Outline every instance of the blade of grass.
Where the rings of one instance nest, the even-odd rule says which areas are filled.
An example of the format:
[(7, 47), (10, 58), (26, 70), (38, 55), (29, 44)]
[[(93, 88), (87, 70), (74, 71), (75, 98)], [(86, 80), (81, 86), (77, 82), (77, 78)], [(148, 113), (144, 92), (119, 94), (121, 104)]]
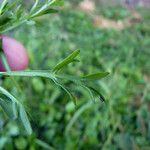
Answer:
[(65, 132), (66, 135), (68, 135), (68, 133), (73, 125), (81, 114), (87, 109), (91, 107), (92, 103), (91, 101), (87, 103), (80, 107), (75, 113), (71, 119), (66, 127)]

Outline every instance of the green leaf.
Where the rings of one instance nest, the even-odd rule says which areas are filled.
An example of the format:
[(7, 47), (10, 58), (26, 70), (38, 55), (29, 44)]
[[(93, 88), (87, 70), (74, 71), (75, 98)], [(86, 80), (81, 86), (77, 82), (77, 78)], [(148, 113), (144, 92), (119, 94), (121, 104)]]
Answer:
[(21, 16), (23, 13), (22, 6), (20, 5), (18, 6), (17, 7), (15, 11), (15, 14), (17, 19), (21, 18)]
[(6, 97), (7, 97), (13, 102), (18, 104), (19, 103), (17, 99), (6, 90), (2, 87), (0, 85), (0, 93), (4, 94)]
[(35, 12), (33, 11), (37, 8), (39, 1), (40, 0), (35, 0), (35, 2), (32, 7), (30, 11), (30, 13)]
[(3, 1), (0, 5), (0, 16), (2, 14), (4, 9), (8, 4), (8, 0), (3, 0)]
[(9, 3), (9, 6), (8, 4), (5, 10), (5, 12), (9, 10), (10, 12), (13, 8), (17, 7), (18, 0), (13, 0), (13, 2)]
[(80, 52), (80, 50), (76, 50), (67, 57), (55, 66), (53, 70), (54, 72), (58, 71), (64, 67), (65, 66), (74, 61), (74, 58), (78, 56)]
[(32, 16), (32, 18), (38, 17), (48, 14), (53, 13), (57, 13), (58, 11), (58, 10), (51, 8), (47, 8), (49, 9), (44, 10), (39, 13)]
[(76, 97), (64, 86), (59, 82), (55, 80), (52, 81), (56, 84), (56, 85), (60, 87), (68, 94), (70, 98), (76, 106)]
[(31, 134), (32, 133), (32, 129), (30, 123), (28, 119), (28, 117), (26, 113), (22, 104), (12, 95), (6, 90), (0, 86), (0, 93), (1, 93), (7, 97), (12, 101), (12, 104), (16, 104), (18, 107), (18, 109), (16, 109), (15, 105), (12, 105), (13, 111), (16, 112), (14, 111), (19, 109), (19, 118), (21, 122), (25, 128), (28, 134)]
[[(3, 108), (3, 109), (7, 110), (6, 106), (5, 105), (5, 104), (9, 106), (10, 106), (11, 103), (11, 109), (13, 117), (12, 118), (16, 119), (17, 117), (17, 110), (16, 105), (19, 103), (16, 98), (11, 95), (8, 91), (1, 87), (0, 88), (0, 93), (1, 101), (1, 105)], [(10, 116), (9, 114), (9, 110), (7, 114)]]
[(97, 80), (101, 79), (105, 77), (110, 73), (108, 72), (101, 72), (99, 73), (91, 74), (83, 76), (82, 75), (82, 79), (87, 80)]
[(64, 0), (57, 0), (50, 6), (63, 6), (64, 4)]
[(20, 120), (22, 124), (26, 130), (28, 134), (32, 134), (32, 129), (30, 123), (28, 119), (28, 117), (23, 106), (20, 104), (19, 107), (19, 114)]
[(38, 145), (44, 149), (50, 150), (54, 150), (54, 148), (50, 146), (50, 145), (43, 141), (39, 139), (36, 139), (35, 141)]
[(93, 100), (94, 103), (95, 101), (95, 99), (93, 94), (90, 88), (85, 85), (82, 84), (78, 85), (82, 87), (89, 93), (91, 100)]
[(2, 26), (6, 24), (11, 21), (11, 19), (9, 15), (7, 14), (2, 14), (4, 15), (0, 15), (0, 26)]
[(105, 98), (99, 91), (92, 87), (87, 87), (90, 89), (98, 95), (100, 100), (103, 102), (105, 102)]
[(0, 57), (3, 64), (6, 70), (7, 71), (11, 71), (6, 58), (4, 53), (2, 52)]
[(0, 105), (9, 118), (14, 120), (15, 119), (17, 118), (17, 112), (16, 103), (13, 102), (7, 99), (7, 96), (5, 99), (1, 98), (0, 99)]

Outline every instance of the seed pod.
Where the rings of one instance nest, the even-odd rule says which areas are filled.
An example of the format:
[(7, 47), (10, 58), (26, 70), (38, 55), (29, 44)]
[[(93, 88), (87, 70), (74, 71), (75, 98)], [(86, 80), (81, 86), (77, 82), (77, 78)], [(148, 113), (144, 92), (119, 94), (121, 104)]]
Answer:
[[(27, 51), (21, 43), (14, 39), (10, 37), (4, 35), (0, 35), (0, 39), (2, 40), (2, 49), (7, 60), (9, 66), (12, 71), (23, 70), (27, 67), (28, 63), (28, 58)], [(1, 59), (0, 60), (0, 71), (6, 71)]]

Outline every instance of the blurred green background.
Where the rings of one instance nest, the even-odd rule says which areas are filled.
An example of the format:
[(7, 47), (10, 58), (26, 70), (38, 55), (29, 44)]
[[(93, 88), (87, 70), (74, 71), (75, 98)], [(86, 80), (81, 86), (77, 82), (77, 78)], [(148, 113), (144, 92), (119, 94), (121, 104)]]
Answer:
[[(22, 26), (7, 34), (22, 42), (28, 50), (30, 61), (29, 69), (49, 69), (55, 65), (58, 61), (64, 58), (74, 50), (79, 48), (81, 51), (79, 63), (74, 63), (68, 66), (65, 71), (70, 74), (79, 74), (82, 72), (110, 71), (111, 73), (107, 78), (95, 83), (97, 89), (101, 91), (106, 99), (106, 103), (99, 101), (93, 102), (90, 98), (89, 94), (83, 89), (76, 86), (72, 87), (78, 97), (77, 108), (65, 93), (48, 80), (41, 78), (16, 78), (21, 90), (19, 91), (11, 83), (11, 78), (6, 78), (2, 81), (3, 86), (7, 88), (11, 93), (24, 103), (29, 113), (32, 126), (34, 131), (31, 136), (27, 136), (23, 128), (15, 122), (9, 121), (4, 113), (0, 113), (0, 149), (9, 150), (36, 150), (40, 149), (72, 150), (140, 150), (150, 150), (150, 13), (150, 9), (139, 5), (132, 7), (125, 5), (119, 5), (108, 2), (104, 4), (97, 0), (89, 1), (73, 0), (71, 1), (65, 1), (65, 5), (61, 11), (57, 14), (40, 18), (36, 20), (37, 24), (32, 24)], [(30, 1), (25, 2), (25, 8)]]

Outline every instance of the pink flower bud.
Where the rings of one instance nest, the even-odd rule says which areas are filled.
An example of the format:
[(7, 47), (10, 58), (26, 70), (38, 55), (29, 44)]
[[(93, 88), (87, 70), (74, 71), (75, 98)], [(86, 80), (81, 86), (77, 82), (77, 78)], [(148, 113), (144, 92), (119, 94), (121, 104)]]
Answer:
[[(7, 60), (9, 66), (12, 71), (23, 70), (27, 67), (28, 63), (28, 57), (27, 52), (23, 45), (19, 42), (12, 38), (4, 35), (0, 35), (0, 39), (2, 39), (2, 48), (4, 52), (4, 54)], [(5, 71), (5, 68), (1, 60), (0, 61), (0, 71)]]

